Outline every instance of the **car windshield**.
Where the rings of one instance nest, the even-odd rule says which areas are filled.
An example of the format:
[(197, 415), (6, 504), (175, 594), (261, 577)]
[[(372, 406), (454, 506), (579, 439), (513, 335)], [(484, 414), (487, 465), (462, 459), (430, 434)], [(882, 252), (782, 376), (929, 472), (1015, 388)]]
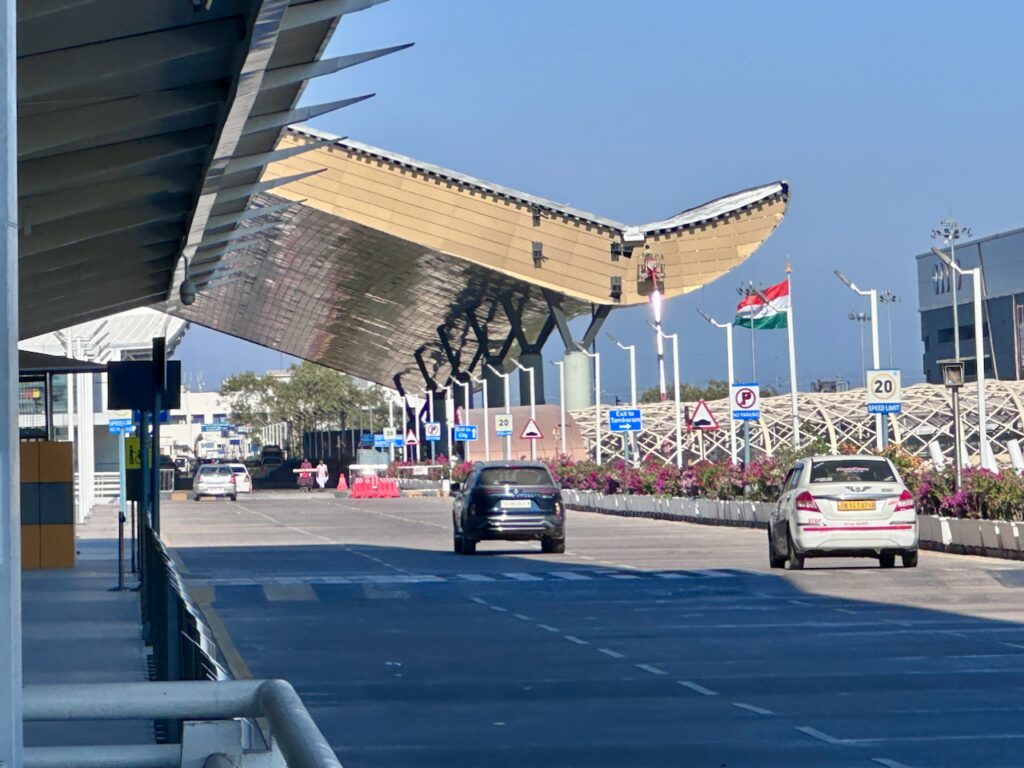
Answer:
[(815, 462), (812, 465), (810, 482), (815, 483), (844, 482), (896, 482), (896, 478), (888, 462), (883, 460), (861, 459), (838, 459)]
[(213, 476), (230, 475), (232, 472), (228, 466), (222, 465), (208, 465), (200, 468), (200, 474), (206, 476)]
[(484, 487), (505, 486), (550, 486), (554, 484), (548, 471), (541, 467), (492, 467), (481, 470), (479, 485)]

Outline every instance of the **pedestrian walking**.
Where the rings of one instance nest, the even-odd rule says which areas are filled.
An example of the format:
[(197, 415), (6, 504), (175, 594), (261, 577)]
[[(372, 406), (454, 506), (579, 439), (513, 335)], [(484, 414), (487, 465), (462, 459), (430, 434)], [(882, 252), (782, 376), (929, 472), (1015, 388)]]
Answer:
[(304, 457), (301, 463), (298, 478), (298, 482), (299, 488), (307, 492), (311, 490), (313, 483), (313, 466), (309, 460)]
[(323, 459), (320, 459), (316, 468), (316, 480), (320, 488), (320, 491), (323, 492), (328, 481), (329, 473), (328, 468)]

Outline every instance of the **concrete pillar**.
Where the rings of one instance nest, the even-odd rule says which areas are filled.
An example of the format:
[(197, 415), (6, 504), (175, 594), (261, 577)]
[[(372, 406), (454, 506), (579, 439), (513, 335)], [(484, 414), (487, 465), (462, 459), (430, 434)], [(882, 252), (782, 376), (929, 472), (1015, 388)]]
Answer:
[(593, 361), (585, 354), (577, 350), (565, 352), (564, 359), (565, 393), (566, 409), (570, 411), (584, 409), (594, 405), (594, 394)]
[(445, 455), (451, 457), (450, 448), (448, 442), (448, 421), (446, 411), (446, 397), (444, 391), (431, 392), (434, 422), (440, 424), (440, 441), (435, 444), (435, 456)]
[[(534, 383), (536, 395), (536, 405), (545, 404), (544, 393), (544, 379), (543, 356), (540, 351), (520, 353), (519, 363), (526, 368), (532, 368), (534, 372)], [(520, 405), (525, 406), (530, 405), (530, 373), (519, 370), (519, 379)]]
[(485, 364), (483, 367), (483, 377), (486, 383), (488, 398), (488, 403), (490, 408), (504, 408), (505, 404), (504, 389), (504, 378), (495, 374), (488, 366), (492, 366), (501, 372), (502, 360), (495, 358), (485, 359)]

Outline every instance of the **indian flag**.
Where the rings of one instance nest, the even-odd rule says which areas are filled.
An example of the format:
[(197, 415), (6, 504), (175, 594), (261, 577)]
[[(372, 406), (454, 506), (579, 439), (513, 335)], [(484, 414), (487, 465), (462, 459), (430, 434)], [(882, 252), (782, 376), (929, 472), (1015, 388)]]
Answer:
[(737, 307), (734, 325), (756, 329), (779, 329), (787, 327), (787, 320), (790, 307), (789, 281), (785, 280), (768, 288), (761, 293), (768, 301), (766, 302), (759, 294), (751, 293), (742, 300)]

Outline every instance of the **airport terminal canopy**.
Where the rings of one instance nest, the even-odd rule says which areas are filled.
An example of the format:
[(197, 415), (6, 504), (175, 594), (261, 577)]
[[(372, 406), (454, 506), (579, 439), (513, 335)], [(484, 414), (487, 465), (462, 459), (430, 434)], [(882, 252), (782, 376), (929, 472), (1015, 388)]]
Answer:
[(299, 152), (269, 166), (263, 182), (289, 181), (254, 198), (253, 218), (238, 227), (252, 234), (232, 244), (199, 249), (191, 270), (201, 289), (193, 306), (170, 304), (169, 310), (185, 319), (386, 385), (398, 374), (415, 371), (442, 384), (454, 374), (471, 370), (480, 358), (500, 361), (551, 333), (556, 326), (565, 339), (564, 319), (645, 302), (656, 284), (668, 299), (704, 286), (750, 257), (781, 221), (788, 205), (789, 185), (781, 181), (730, 194), (660, 221), (631, 225), (307, 127), (288, 128), (278, 149)]

